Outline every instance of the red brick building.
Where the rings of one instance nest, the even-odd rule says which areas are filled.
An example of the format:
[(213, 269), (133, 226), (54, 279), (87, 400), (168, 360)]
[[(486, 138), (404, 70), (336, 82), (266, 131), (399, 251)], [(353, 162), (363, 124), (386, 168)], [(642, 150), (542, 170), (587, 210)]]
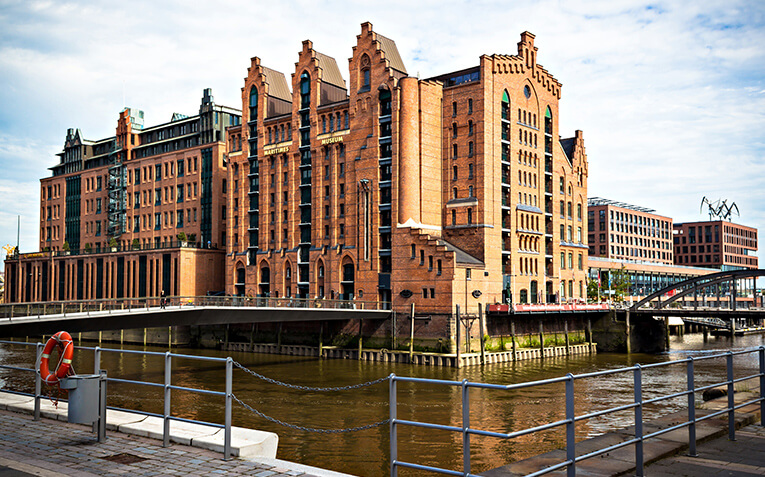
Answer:
[(517, 55), (482, 55), (476, 66), (423, 80), (408, 75), (395, 43), (364, 23), (351, 53), (347, 84), (335, 60), (316, 50), (310, 41), (304, 42), (290, 79), (253, 58), (242, 89), (242, 124), (228, 129), (229, 144), (241, 142), (242, 149), (230, 152), (229, 183), (234, 185), (228, 200), (233, 219), (227, 223), (226, 289), (230, 294), (336, 298), (390, 302), (395, 309), (405, 309), (414, 301), (418, 310), (450, 314), (457, 303), (471, 310), (480, 302), (541, 302), (585, 298), (587, 224), (584, 220), (588, 169), (581, 131), (568, 139), (560, 139), (557, 118), (562, 85), (538, 63), (533, 34), (522, 33)]
[(305, 41), (289, 76), (266, 67), (253, 57), (242, 88), (241, 122), (238, 110), (215, 105), (207, 89), (197, 116), (174, 115), (171, 122), (145, 129), (141, 112), (127, 109), (121, 113), (115, 137), (87, 142), (78, 130), (70, 130), (52, 177), (41, 180), (40, 253), (13, 256), (6, 263), (7, 287), (14, 302), (157, 295), (163, 288), (171, 295), (192, 295), (223, 289), (234, 295), (338, 298), (388, 303), (400, 311), (415, 303), (418, 312), (450, 315), (458, 304), (474, 313), (479, 303), (505, 302), (532, 303), (576, 300), (585, 298), (587, 160), (581, 131), (561, 139), (558, 122), (561, 83), (539, 64), (534, 34), (523, 32), (514, 55), (481, 55), (474, 66), (424, 80), (409, 75), (394, 41), (381, 35), (365, 22), (350, 53), (346, 79), (336, 61)]
[(757, 244), (757, 229), (722, 220), (706, 221), (680, 223), (674, 224), (674, 243), (675, 263), (679, 265), (700, 266), (719, 269), (724, 271), (743, 269), (758, 269)]
[(188, 117), (175, 113), (170, 122), (144, 129), (143, 111), (127, 108), (120, 113), (115, 136), (95, 141), (86, 140), (78, 129), (69, 129), (57, 164), (51, 167), (52, 176), (41, 180), (40, 252), (10, 256), (5, 265), (7, 302), (18, 302), (158, 296), (163, 288), (168, 295), (199, 295), (224, 289), (223, 253), (226, 237), (226, 127), (240, 123), (240, 111), (214, 104), (210, 89), (204, 91), (198, 115)]

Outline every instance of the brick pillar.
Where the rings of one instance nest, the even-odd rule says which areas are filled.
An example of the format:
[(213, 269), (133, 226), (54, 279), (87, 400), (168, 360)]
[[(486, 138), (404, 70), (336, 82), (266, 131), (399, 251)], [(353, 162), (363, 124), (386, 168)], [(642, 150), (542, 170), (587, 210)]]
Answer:
[(402, 224), (411, 219), (417, 223), (421, 223), (420, 212), (420, 166), (419, 147), (420, 143), (419, 130), (419, 87), (417, 78), (407, 77), (399, 80), (400, 90), (399, 141), (398, 161), (399, 165), (398, 174), (399, 187), (398, 210), (399, 214), (398, 222)]

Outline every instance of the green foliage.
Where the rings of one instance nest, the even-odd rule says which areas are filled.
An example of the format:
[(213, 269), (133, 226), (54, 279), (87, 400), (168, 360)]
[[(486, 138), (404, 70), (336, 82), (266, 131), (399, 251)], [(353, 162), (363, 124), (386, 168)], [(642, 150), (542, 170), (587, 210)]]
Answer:
[(620, 269), (612, 271), (610, 277), (610, 288), (614, 291), (613, 296), (614, 301), (618, 302), (622, 302), (629, 289), (630, 285), (629, 276), (624, 266), (623, 265)]
[(92, 245), (89, 243), (85, 243), (84, 247), (84, 251), (87, 253), (90, 253), (92, 250)]
[(599, 297), (598, 283), (597, 280), (588, 280), (587, 287), (587, 296), (588, 300), (593, 301), (597, 301)]
[(139, 239), (135, 238), (134, 237), (131, 244), (133, 249), (137, 250), (140, 246), (140, 242)]
[(118, 244), (116, 239), (117, 238), (113, 237), (109, 240), (109, 247), (117, 247)]
[(181, 231), (181, 232), (177, 234), (177, 236), (178, 240), (183, 242), (187, 240), (187, 236), (186, 236), (185, 232)]
[(65, 241), (63, 245), (63, 250), (66, 251), (70, 251), (70, 243), (69, 245), (68, 241)]

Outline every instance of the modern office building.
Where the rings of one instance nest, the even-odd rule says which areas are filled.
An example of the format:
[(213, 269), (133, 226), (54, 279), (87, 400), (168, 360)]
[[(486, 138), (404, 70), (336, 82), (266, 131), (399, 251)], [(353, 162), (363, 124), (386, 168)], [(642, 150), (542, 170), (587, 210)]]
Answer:
[(655, 210), (592, 196), (588, 201), (588, 234), (589, 256), (609, 259), (652, 263), (673, 264), (672, 223), (671, 218), (655, 214)]
[(501, 302), (511, 297), (516, 302), (545, 302), (584, 297), (587, 229), (583, 219), (587, 186), (587, 163), (581, 131), (567, 140), (559, 137), (558, 110), (562, 85), (538, 63), (533, 34), (523, 32), (516, 55), (482, 55), (475, 66), (427, 79), (409, 76), (394, 41), (377, 33), (365, 22), (350, 55), (347, 83), (336, 62), (305, 40), (289, 78), (253, 58), (242, 88), (242, 125), (229, 128), (228, 142), (237, 148), (229, 154), (230, 210), (226, 264), (227, 292), (240, 295), (336, 298), (390, 302), (395, 309), (405, 309), (414, 301), (418, 310), (450, 314), (457, 304), (472, 310), (478, 303)]
[(680, 265), (693, 266), (699, 266), (724, 270), (755, 269), (759, 268), (757, 253), (758, 248), (757, 229), (722, 220), (681, 223), (674, 224), (673, 239), (674, 243), (675, 263)]
[(5, 263), (8, 302), (67, 300), (156, 296), (164, 289), (168, 295), (197, 295), (224, 288), (223, 259), (226, 236), (226, 127), (240, 123), (240, 111), (214, 104), (210, 89), (205, 89), (198, 115), (188, 116), (174, 114), (170, 122), (145, 128), (143, 111), (126, 108), (119, 115), (115, 136), (95, 141), (86, 140), (78, 129), (69, 129), (57, 164), (51, 167), (52, 175), (41, 180), (40, 231), (40, 252), (11, 255)]

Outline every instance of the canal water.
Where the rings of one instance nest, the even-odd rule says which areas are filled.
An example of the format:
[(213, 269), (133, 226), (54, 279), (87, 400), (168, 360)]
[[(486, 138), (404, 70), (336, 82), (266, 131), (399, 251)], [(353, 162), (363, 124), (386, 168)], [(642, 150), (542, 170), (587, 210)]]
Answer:
[[(642, 364), (656, 363), (765, 345), (762, 334), (736, 338), (710, 337), (705, 341), (701, 334), (687, 334), (683, 337), (672, 337), (671, 352), (657, 355), (600, 353), (595, 355), (553, 358), (461, 368), (415, 367), (410, 365), (222, 352), (208, 350), (172, 349), (173, 353), (224, 357), (228, 355), (241, 364), (267, 377), (301, 386), (326, 387), (348, 386), (395, 374), (401, 376), (507, 384), (558, 377), (569, 373), (578, 374)], [(331, 392), (303, 391), (266, 382), (234, 368), (234, 394), (261, 413), (297, 426), (324, 429), (340, 429), (364, 426), (389, 418), (389, 390), (387, 382), (360, 389)], [(277, 458), (357, 475), (380, 476), (389, 474), (389, 425), (350, 433), (316, 433), (282, 426), (259, 417), (234, 402), (233, 425), (276, 432), (280, 438)], [(471, 393), (471, 427), (500, 432), (509, 432), (562, 419), (565, 406), (562, 383), (508, 392), (473, 389)], [(457, 387), (398, 383), (398, 418), (461, 427), (461, 390)], [(507, 441), (473, 436), (471, 450), (472, 472), (479, 472), (560, 447), (565, 440), (562, 428)], [(399, 431), (399, 458), (404, 461), (461, 470), (461, 434), (400, 426)], [(625, 404), (633, 399), (632, 372), (575, 381), (577, 415)], [(101, 364), (111, 377), (163, 383), (163, 357), (104, 352)], [(224, 364), (176, 359), (173, 368), (173, 385), (224, 391)], [(223, 423), (223, 398), (178, 391), (172, 391), (173, 415), (190, 419)], [(109, 405), (162, 414), (162, 389), (114, 383), (109, 386)], [(643, 370), (644, 398), (682, 391), (686, 385), (685, 365)], [(577, 441), (634, 423), (632, 411), (581, 422), (577, 427)], [(34, 364), (34, 347), (0, 344), (0, 363), (32, 368)], [(721, 381), (725, 376), (724, 358), (699, 362), (696, 366), (696, 384), (703, 385)], [(0, 388), (32, 392), (33, 382), (30, 374), (0, 369)], [(686, 397), (643, 409), (647, 419), (685, 408)], [(74, 365), (79, 374), (93, 372), (93, 351), (76, 350)], [(757, 372), (757, 355), (736, 359), (736, 378)], [(422, 475), (416, 472), (401, 470), (399, 475)], [(122, 349), (144, 349), (126, 345)], [(153, 346), (147, 351), (164, 351)], [(103, 347), (120, 348), (107, 343)]]

